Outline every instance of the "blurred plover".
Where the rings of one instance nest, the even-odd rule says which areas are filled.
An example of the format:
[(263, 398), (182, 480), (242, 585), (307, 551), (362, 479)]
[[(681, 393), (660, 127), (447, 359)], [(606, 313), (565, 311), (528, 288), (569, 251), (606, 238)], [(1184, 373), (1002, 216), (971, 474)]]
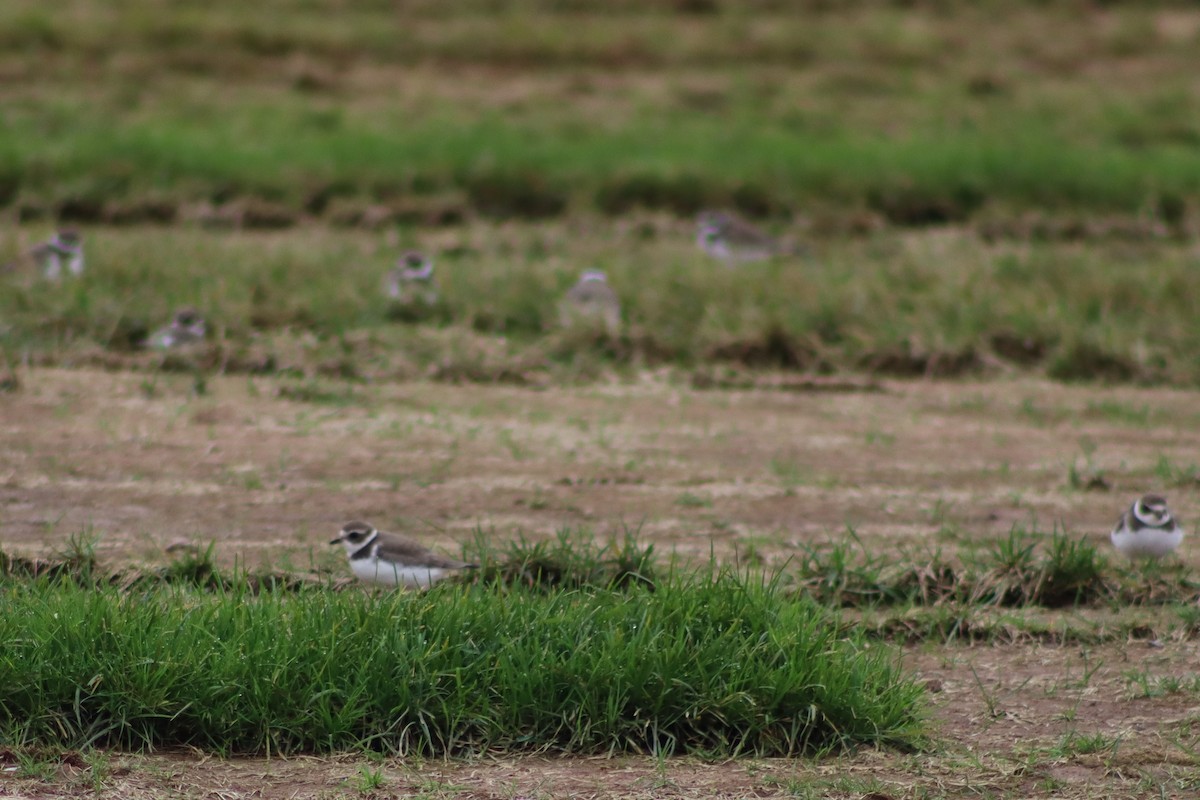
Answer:
[(583, 272), (578, 282), (567, 291), (560, 306), (560, 320), (563, 326), (569, 326), (581, 322), (602, 322), (609, 334), (615, 335), (619, 331), (621, 320), (621, 304), (615, 292), (608, 283), (606, 275), (602, 270), (589, 269)]
[(388, 297), (401, 303), (407, 304), (418, 302), (428, 305), (434, 305), (438, 302), (439, 294), (437, 284), (433, 276), (433, 260), (418, 251), (407, 251), (400, 256), (395, 267), (386, 273), (384, 281), (384, 291)]
[(206, 324), (196, 309), (189, 307), (183, 307), (177, 310), (170, 324), (161, 328), (152, 334), (145, 342), (145, 346), (152, 349), (167, 350), (198, 343), (204, 340), (206, 333)]
[(762, 231), (755, 226), (727, 212), (709, 211), (699, 215), (697, 222), (697, 243), (706, 253), (731, 265), (742, 262), (767, 260), (777, 256), (792, 254), (796, 251)]
[(1132, 559), (1143, 558), (1160, 558), (1176, 550), (1181, 543), (1184, 533), (1169, 510), (1165, 498), (1158, 495), (1148, 494), (1136, 500), (1120, 519), (1111, 534), (1112, 543), (1119, 552)]
[(359, 580), (391, 586), (402, 586), (407, 589), (423, 589), (443, 579), (479, 565), (439, 555), (423, 545), (397, 533), (385, 533), (364, 522), (347, 522), (329, 544), (340, 544), (346, 548), (346, 555), (350, 560), (350, 569)]
[(66, 228), (58, 231), (49, 239), (30, 248), (16, 261), (6, 265), (3, 270), (12, 270), (18, 268), (22, 262), (32, 263), (45, 279), (55, 281), (62, 277), (65, 272), (75, 276), (81, 275), (85, 267), (85, 262), (81, 235), (76, 229)]

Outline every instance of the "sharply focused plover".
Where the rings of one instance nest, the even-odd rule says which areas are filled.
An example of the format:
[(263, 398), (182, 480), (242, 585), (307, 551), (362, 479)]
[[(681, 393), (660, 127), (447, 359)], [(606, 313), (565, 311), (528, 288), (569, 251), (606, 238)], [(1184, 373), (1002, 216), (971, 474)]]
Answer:
[(204, 340), (206, 333), (206, 327), (205, 322), (196, 309), (189, 307), (183, 307), (177, 310), (171, 322), (150, 335), (145, 342), (145, 346), (152, 349), (167, 350), (198, 343)]
[(608, 283), (606, 275), (602, 270), (589, 269), (583, 272), (578, 282), (567, 291), (560, 305), (560, 321), (564, 327), (582, 323), (593, 324), (601, 321), (610, 335), (614, 335), (619, 331), (621, 322), (621, 305), (616, 293)]
[(368, 523), (354, 520), (344, 525), (330, 544), (342, 544), (346, 551), (353, 574), (361, 580), (392, 586), (402, 586), (406, 588), (425, 588), (450, 576), (478, 566), (437, 554), (415, 541), (399, 534), (381, 532)]
[(1160, 558), (1176, 550), (1182, 541), (1184, 532), (1169, 510), (1165, 498), (1158, 495), (1148, 494), (1136, 500), (1120, 519), (1111, 534), (1112, 543), (1119, 552), (1132, 559), (1143, 558)]
[(390, 298), (402, 304), (419, 303), (432, 306), (439, 301), (439, 290), (433, 275), (433, 260), (417, 250), (404, 252), (397, 261), (396, 266), (385, 274), (384, 283), (385, 294)]
[(32, 264), (45, 279), (55, 281), (59, 279), (66, 273), (77, 277), (83, 273), (85, 266), (82, 238), (77, 230), (66, 228), (58, 231), (49, 239), (26, 250), (18, 260), (6, 265), (3, 270), (9, 271), (19, 268), (22, 262)]
[(743, 262), (767, 260), (777, 256), (792, 254), (796, 251), (762, 231), (754, 225), (727, 212), (709, 211), (700, 214), (697, 220), (697, 243), (706, 253), (731, 265)]

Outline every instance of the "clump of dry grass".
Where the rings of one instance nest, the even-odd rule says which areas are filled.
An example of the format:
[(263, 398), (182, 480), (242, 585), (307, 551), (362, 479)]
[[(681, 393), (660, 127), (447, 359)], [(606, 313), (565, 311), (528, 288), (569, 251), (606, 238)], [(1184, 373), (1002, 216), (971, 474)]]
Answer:
[(807, 546), (795, 564), (795, 591), (824, 603), (842, 607), (862, 608), (920, 606), (1026, 608), (1056, 608), (1113, 604), (1159, 604), (1195, 602), (1199, 587), (1183, 566), (1156, 568), (1150, 572), (1112, 567), (1093, 545), (1063, 531), (1043, 532), (1014, 527), (1007, 538), (999, 540), (985, 554), (972, 554), (962, 559), (946, 559), (941, 553), (913, 554), (901, 559), (872, 555), (853, 534), (843, 542), (821, 547)]

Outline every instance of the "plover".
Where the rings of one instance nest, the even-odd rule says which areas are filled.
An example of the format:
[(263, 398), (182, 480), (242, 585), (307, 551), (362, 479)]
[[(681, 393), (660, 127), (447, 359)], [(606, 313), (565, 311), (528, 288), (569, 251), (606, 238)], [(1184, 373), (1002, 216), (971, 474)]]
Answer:
[(395, 267), (387, 272), (384, 279), (384, 291), (388, 297), (403, 304), (420, 303), (431, 306), (439, 301), (439, 290), (433, 275), (433, 260), (418, 251), (407, 251), (400, 256)]
[(700, 214), (697, 221), (697, 243), (704, 252), (731, 265), (738, 263), (767, 260), (777, 256), (795, 254), (796, 250), (775, 239), (748, 222), (726, 212), (708, 211)]
[(58, 281), (65, 273), (75, 276), (80, 276), (86, 268), (81, 235), (76, 229), (66, 228), (58, 231), (49, 239), (30, 248), (17, 260), (4, 266), (4, 270), (9, 271), (19, 268), (22, 262), (33, 264), (46, 280)]
[(437, 554), (415, 541), (399, 534), (380, 532), (370, 524), (360, 521), (353, 521), (344, 525), (330, 544), (342, 544), (346, 551), (353, 574), (360, 580), (392, 586), (402, 586), (406, 588), (425, 588), (450, 576), (479, 566)]
[(176, 311), (171, 323), (159, 329), (146, 339), (144, 345), (149, 348), (163, 350), (178, 348), (202, 342), (206, 334), (206, 327), (205, 322), (196, 309), (189, 307), (182, 307)]
[(579, 280), (565, 295), (560, 305), (560, 322), (565, 328), (580, 323), (593, 324), (601, 321), (609, 334), (614, 335), (619, 331), (621, 322), (621, 305), (616, 293), (607, 282), (606, 274), (602, 270), (590, 269), (583, 272)]
[(1158, 559), (1176, 550), (1181, 543), (1184, 533), (1169, 510), (1165, 498), (1158, 495), (1148, 494), (1136, 500), (1120, 519), (1111, 534), (1112, 543), (1119, 552), (1132, 559), (1143, 558)]

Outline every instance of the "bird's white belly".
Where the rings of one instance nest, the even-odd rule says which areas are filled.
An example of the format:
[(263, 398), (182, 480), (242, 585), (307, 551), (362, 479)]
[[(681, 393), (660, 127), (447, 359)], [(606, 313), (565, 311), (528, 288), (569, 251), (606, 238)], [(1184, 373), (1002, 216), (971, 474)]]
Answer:
[(351, 562), (352, 571), (358, 579), (391, 586), (403, 586), (407, 588), (425, 588), (445, 577), (448, 573), (446, 569), (426, 567), (410, 567), (372, 559), (363, 559)]
[(52, 252), (43, 256), (41, 265), (44, 277), (48, 280), (57, 280), (61, 277), (62, 269), (62, 259), (59, 254)]
[(722, 239), (702, 243), (702, 247), (712, 256), (724, 261), (729, 261), (733, 260), (733, 254), (728, 244)]
[(1181, 543), (1183, 536), (1183, 530), (1177, 527), (1174, 531), (1166, 531), (1151, 529), (1144, 529), (1134, 532), (1122, 527), (1112, 531), (1111, 539), (1115, 548), (1124, 555), (1130, 558), (1160, 558), (1174, 551)]

